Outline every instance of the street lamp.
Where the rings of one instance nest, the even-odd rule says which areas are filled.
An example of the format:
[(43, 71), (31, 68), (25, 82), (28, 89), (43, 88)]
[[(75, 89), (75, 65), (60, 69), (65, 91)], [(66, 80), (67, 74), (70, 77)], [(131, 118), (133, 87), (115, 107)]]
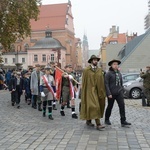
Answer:
[(19, 51), (21, 51), (21, 45), (19, 45), (17, 46), (16, 59), (16, 66), (18, 71), (18, 67), (22, 64), (19, 64)]
[(49, 64), (50, 56), (51, 55), (47, 55), (47, 64)]

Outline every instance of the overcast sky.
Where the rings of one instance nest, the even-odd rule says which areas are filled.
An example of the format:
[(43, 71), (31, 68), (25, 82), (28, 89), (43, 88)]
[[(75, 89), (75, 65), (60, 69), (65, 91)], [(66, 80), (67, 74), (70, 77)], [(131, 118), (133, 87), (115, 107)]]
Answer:
[[(119, 26), (120, 32), (125, 34), (128, 30), (129, 35), (133, 32), (137, 32), (138, 34), (139, 35), (145, 32), (144, 29), (144, 18), (148, 12), (148, 3), (147, 5), (148, 0), (71, 0), (72, 4), (72, 10), (74, 18), (74, 24), (76, 37), (78, 37), (82, 39), (83, 37), (84, 32), (86, 32), (88, 38), (89, 44), (90, 49), (99, 49), (102, 35), (103, 36), (107, 36), (109, 34), (109, 30), (113, 24), (114, 25)], [(61, 3), (68, 2), (68, 0), (42, 0), (43, 5), (44, 4), (48, 4)]]

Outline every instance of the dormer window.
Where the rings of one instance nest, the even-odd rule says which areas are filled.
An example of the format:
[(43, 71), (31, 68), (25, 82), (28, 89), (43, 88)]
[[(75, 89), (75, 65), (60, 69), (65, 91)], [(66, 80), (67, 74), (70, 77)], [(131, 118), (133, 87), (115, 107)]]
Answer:
[(119, 42), (115, 41), (110, 41), (109, 44), (117, 44)]

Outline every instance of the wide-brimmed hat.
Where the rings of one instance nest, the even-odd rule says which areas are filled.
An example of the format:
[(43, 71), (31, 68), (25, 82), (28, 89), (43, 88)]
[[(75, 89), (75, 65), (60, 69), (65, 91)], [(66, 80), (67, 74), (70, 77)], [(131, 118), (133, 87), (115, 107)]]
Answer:
[(99, 62), (100, 58), (99, 59), (96, 55), (92, 55), (88, 61), (88, 63), (91, 63), (93, 59), (97, 59)]
[(41, 65), (40, 64), (36, 64), (35, 67), (41, 67)]
[(72, 68), (72, 66), (73, 65), (69, 64), (64, 67), (66, 68)]
[(110, 66), (115, 62), (117, 62), (119, 66), (121, 63), (121, 61), (119, 60), (114, 59), (112, 60), (108, 63), (108, 66)]

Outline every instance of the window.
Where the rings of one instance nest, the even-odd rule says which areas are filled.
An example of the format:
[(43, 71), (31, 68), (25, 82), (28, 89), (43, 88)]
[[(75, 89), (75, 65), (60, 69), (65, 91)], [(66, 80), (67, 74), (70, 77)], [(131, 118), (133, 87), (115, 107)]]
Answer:
[(125, 76), (124, 79), (129, 81), (134, 80), (138, 77), (135, 75), (127, 75), (129, 76)]
[(51, 54), (51, 61), (54, 61), (54, 54)]
[(30, 46), (26, 43), (25, 42), (24, 47), (25, 51), (27, 51), (29, 47)]
[(38, 62), (38, 55), (34, 55), (34, 62)]
[(12, 62), (15, 63), (16, 61), (15, 57), (14, 59), (13, 57)]
[(4, 61), (6, 63), (8, 63), (8, 59), (6, 57)]
[(115, 41), (110, 41), (109, 44), (117, 44), (119, 42)]
[(22, 63), (25, 63), (25, 58), (22, 58)]
[(46, 55), (44, 53), (42, 56), (42, 61), (45, 62), (46, 62)]

